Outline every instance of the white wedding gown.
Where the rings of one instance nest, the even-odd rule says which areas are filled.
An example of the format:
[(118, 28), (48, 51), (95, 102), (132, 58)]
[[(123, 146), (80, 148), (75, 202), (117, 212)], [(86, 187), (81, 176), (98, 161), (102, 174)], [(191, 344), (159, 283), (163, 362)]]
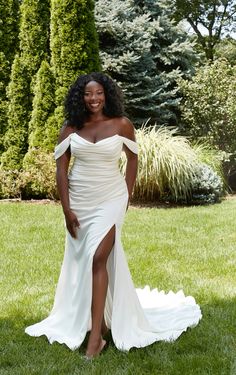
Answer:
[(53, 309), (48, 317), (42, 321), (26, 328), (25, 332), (32, 336), (46, 335), (50, 343), (57, 342), (66, 344), (73, 351), (81, 345), (91, 325), (92, 277), (92, 265), (94, 253), (101, 241), (115, 224), (115, 242), (107, 263), (109, 282), (104, 314), (106, 323), (111, 330), (113, 340), (117, 348), (126, 351), (133, 347), (143, 347), (160, 340), (170, 341), (174, 340), (189, 327), (195, 326), (201, 318), (201, 312), (193, 297), (185, 297), (182, 291), (176, 293), (170, 292), (166, 294), (155, 289), (151, 291), (149, 287), (135, 290), (121, 243), (121, 228), (126, 210), (128, 195), (126, 183), (119, 170), (118, 163), (124, 143), (134, 154), (139, 151), (136, 143), (118, 134), (94, 143), (86, 140), (76, 133), (72, 133), (55, 148), (55, 159), (59, 158), (69, 147), (75, 159), (69, 175), (70, 207), (76, 214), (80, 223), (76, 239), (72, 238), (67, 230), (65, 253), (60, 275), (56, 291)]

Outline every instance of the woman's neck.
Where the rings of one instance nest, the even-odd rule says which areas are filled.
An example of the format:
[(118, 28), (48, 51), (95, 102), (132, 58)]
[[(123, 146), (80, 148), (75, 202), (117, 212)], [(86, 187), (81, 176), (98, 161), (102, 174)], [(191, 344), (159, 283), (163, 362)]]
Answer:
[(91, 115), (90, 113), (87, 119), (88, 122), (97, 122), (107, 119), (107, 117), (102, 113), (92, 113)]

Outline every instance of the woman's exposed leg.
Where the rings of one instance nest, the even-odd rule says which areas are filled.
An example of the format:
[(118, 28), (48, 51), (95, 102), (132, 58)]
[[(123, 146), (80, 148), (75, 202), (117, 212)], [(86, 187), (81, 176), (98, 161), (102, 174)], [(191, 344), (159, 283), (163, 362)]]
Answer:
[(104, 310), (107, 291), (108, 283), (108, 275), (106, 267), (107, 260), (113, 246), (115, 238), (115, 226), (113, 226), (101, 242), (98, 247), (95, 253), (93, 260), (93, 282), (92, 305), (92, 326), (88, 342), (86, 353), (87, 357), (92, 357), (98, 355), (101, 351), (106, 342), (102, 338), (102, 325), (104, 329)]
[(106, 325), (105, 319), (103, 314), (102, 326), (101, 330), (102, 336), (105, 336), (108, 332), (109, 330), (107, 326)]

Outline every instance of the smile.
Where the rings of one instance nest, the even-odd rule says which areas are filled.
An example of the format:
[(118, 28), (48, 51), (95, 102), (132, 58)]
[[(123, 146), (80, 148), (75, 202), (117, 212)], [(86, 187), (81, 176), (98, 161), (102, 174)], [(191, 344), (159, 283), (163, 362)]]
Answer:
[(89, 105), (93, 107), (97, 107), (101, 104), (99, 103), (90, 103)]

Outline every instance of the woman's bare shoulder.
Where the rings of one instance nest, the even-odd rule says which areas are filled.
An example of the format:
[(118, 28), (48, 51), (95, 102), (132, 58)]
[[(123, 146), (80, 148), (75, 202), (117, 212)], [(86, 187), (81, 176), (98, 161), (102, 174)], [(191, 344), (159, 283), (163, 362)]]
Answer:
[(60, 128), (60, 133), (58, 139), (58, 143), (62, 142), (65, 139), (71, 134), (75, 132), (75, 127), (71, 125), (70, 125), (65, 121), (61, 129)]
[(135, 129), (133, 123), (126, 117), (121, 117), (118, 119), (119, 133), (120, 135), (124, 137), (128, 138), (132, 140), (135, 140)]

